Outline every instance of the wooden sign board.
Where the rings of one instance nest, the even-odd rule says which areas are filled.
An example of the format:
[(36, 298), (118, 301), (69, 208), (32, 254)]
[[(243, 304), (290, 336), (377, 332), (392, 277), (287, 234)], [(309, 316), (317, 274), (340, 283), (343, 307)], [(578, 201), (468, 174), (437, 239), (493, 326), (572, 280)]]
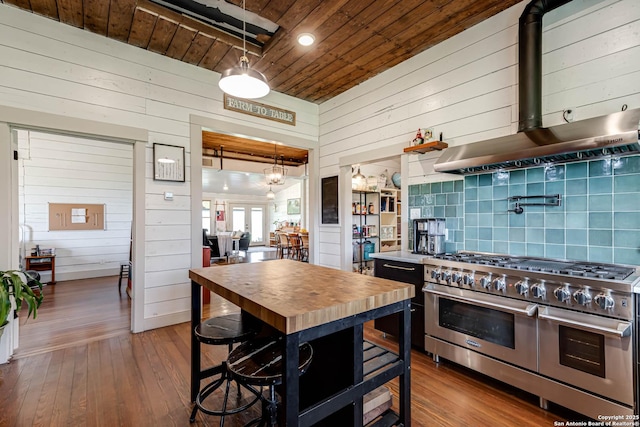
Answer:
[(49, 203), (49, 231), (74, 230), (105, 230), (105, 204), (65, 203)]
[(224, 107), (225, 109), (255, 116), (295, 126), (296, 124), (296, 114), (295, 112), (278, 108), (250, 100), (239, 98), (224, 94)]

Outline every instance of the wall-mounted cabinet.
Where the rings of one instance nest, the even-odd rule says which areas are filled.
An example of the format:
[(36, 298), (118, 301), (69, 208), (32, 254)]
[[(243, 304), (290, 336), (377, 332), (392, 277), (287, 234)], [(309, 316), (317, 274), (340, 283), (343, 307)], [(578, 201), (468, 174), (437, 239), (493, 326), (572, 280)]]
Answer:
[(385, 188), (381, 190), (380, 197), (380, 252), (401, 250), (401, 200), (400, 198), (401, 192), (396, 189)]
[(353, 251), (353, 271), (365, 274), (373, 275), (373, 259), (369, 255), (380, 250), (379, 234), (380, 220), (380, 193), (376, 192), (357, 191), (353, 191), (352, 196), (352, 229)]

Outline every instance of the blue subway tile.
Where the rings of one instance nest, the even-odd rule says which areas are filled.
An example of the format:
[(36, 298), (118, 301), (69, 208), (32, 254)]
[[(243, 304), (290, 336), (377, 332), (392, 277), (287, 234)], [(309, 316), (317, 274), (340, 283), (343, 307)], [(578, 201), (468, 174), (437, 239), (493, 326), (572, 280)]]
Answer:
[(590, 195), (588, 200), (589, 206), (589, 211), (593, 212), (594, 211), (612, 211), (612, 195)]
[(464, 192), (464, 196), (466, 201), (470, 201), (479, 199), (478, 198), (478, 189), (476, 188), (466, 188)]
[(477, 251), (478, 249), (478, 241), (476, 240), (465, 240), (465, 249), (468, 250), (473, 251)]
[(613, 214), (610, 212), (589, 212), (589, 229), (612, 229), (613, 225)]
[(567, 229), (586, 229), (588, 226), (588, 216), (587, 212), (580, 212), (572, 213), (566, 213), (566, 225)]
[(445, 193), (449, 193), (453, 192), (453, 190), (454, 186), (453, 181), (444, 181), (446, 182), (442, 182), (442, 192)]
[(456, 246), (455, 242), (445, 242), (445, 252), (449, 253), (453, 253), (456, 252)]
[(493, 214), (491, 213), (480, 213), (478, 216), (479, 221), (478, 224), (481, 227), (491, 227), (493, 224)]
[(526, 246), (524, 243), (516, 242), (511, 241), (509, 247), (509, 254), (520, 256), (525, 256), (526, 254)]
[(540, 228), (527, 228), (526, 231), (526, 239), (527, 243), (544, 243), (545, 239), (545, 236), (544, 229)]
[(460, 194), (456, 193), (449, 193), (447, 194), (446, 195), (446, 203), (449, 205), (457, 205), (461, 203), (461, 199)]
[(592, 177), (603, 176), (607, 176), (612, 175), (612, 164), (611, 159), (605, 159), (589, 162), (589, 176)]
[(508, 241), (509, 239), (509, 229), (506, 227), (494, 227), (493, 232), (493, 236), (494, 240), (503, 241)]
[(587, 196), (567, 196), (564, 200), (565, 208), (567, 212), (571, 212), (571, 211), (575, 212), (586, 211), (587, 209)]
[(640, 156), (636, 155), (632, 156), (621, 157), (614, 162), (614, 175), (633, 174), (640, 174)]
[(640, 209), (640, 194), (633, 195), (627, 194), (614, 194), (614, 211), (618, 212), (623, 211), (636, 211)]
[(528, 183), (527, 186), (527, 196), (537, 196), (544, 195), (544, 183)]
[(478, 227), (474, 226), (472, 227), (467, 227), (465, 230), (465, 239), (469, 239), (476, 240), (478, 239)]
[(431, 206), (435, 205), (436, 201), (436, 195), (432, 194), (427, 194), (421, 197), (423, 197), (423, 205), (427, 205)]
[(586, 229), (566, 229), (566, 243), (571, 245), (580, 246), (588, 246), (588, 234)]
[(477, 213), (478, 211), (478, 202), (476, 201), (468, 201), (464, 203), (465, 213)]
[(479, 240), (492, 240), (493, 236), (492, 231), (494, 230), (490, 227), (480, 227), (478, 231), (478, 236)]
[(526, 246), (527, 255), (529, 256), (538, 257), (544, 257), (544, 245), (542, 244), (532, 243), (528, 243)]
[(544, 167), (544, 177), (545, 181), (555, 181), (564, 180), (565, 176), (565, 169), (564, 165), (553, 165)]
[(521, 214), (520, 215), (511, 213), (509, 216), (509, 226), (512, 227), (524, 227), (525, 225), (525, 215)]
[(495, 186), (501, 186), (508, 185), (509, 181), (509, 172), (505, 171), (497, 171), (492, 174), (492, 185)]
[[(640, 231), (630, 230), (620, 230), (614, 232), (614, 247), (635, 248), (640, 248)], [(638, 254), (638, 264), (640, 264), (640, 251)]]
[(567, 180), (565, 185), (566, 189), (566, 196), (573, 195), (586, 195), (587, 191), (588, 181), (587, 179), (573, 179), (571, 180)]
[(481, 201), (478, 203), (479, 213), (492, 213), (493, 211), (493, 203), (490, 199), (486, 201)]
[(617, 230), (628, 229), (632, 230), (636, 230), (640, 229), (640, 212), (614, 212), (614, 228)]
[(517, 184), (515, 185), (509, 185), (509, 196), (522, 196), (526, 195), (526, 185), (524, 184)]
[(590, 195), (595, 194), (610, 194), (613, 189), (613, 177), (596, 177), (589, 179), (589, 191), (588, 189)]
[(565, 234), (564, 229), (547, 228), (545, 231), (545, 243), (550, 244), (565, 244)]
[(465, 238), (465, 232), (463, 231), (455, 231), (455, 236), (454, 238), (455, 242), (459, 243), (463, 243)]
[(420, 194), (424, 195), (429, 194), (431, 194), (431, 184), (427, 183), (420, 185)]
[(495, 227), (506, 227), (508, 223), (508, 214), (504, 213), (499, 213), (501, 214), (494, 214), (493, 216), (493, 220), (492, 225)]
[(578, 163), (571, 163), (566, 165), (566, 179), (586, 178), (588, 173), (587, 172), (587, 162), (582, 162)]
[(547, 244), (545, 247), (545, 257), (556, 259), (565, 259), (566, 257), (565, 245), (561, 244)]
[(493, 185), (492, 184), (492, 174), (483, 174), (479, 175), (478, 183), (479, 187), (484, 187)]
[(525, 170), (515, 170), (510, 172), (509, 184), (511, 185), (516, 184), (521, 184), (525, 183)]
[(576, 246), (566, 245), (566, 258), (571, 260), (575, 260), (586, 261), (588, 257), (588, 250), (587, 246)]
[(478, 200), (492, 200), (493, 198), (493, 188), (491, 187), (480, 187), (478, 190)]
[(509, 244), (508, 242), (498, 241), (494, 241), (492, 250), (490, 250), (494, 253), (503, 254), (508, 254), (509, 252)]
[(637, 249), (615, 248), (614, 251), (614, 258), (613, 262), (618, 263), (634, 265), (640, 265), (640, 256)]
[(493, 199), (504, 199), (506, 200), (508, 196), (508, 186), (501, 186), (493, 187)]
[(509, 208), (509, 202), (505, 199), (500, 199), (498, 200), (494, 200), (493, 205), (493, 212), (496, 213), (506, 213)]
[(589, 246), (596, 246), (609, 247), (613, 245), (613, 232), (610, 230), (596, 230), (590, 229), (588, 233), (589, 235)]
[(478, 250), (482, 252), (491, 252), (492, 250), (493, 245), (492, 241), (479, 240), (478, 243)]
[(526, 170), (526, 182), (528, 183), (541, 182), (544, 180), (544, 168), (540, 167), (536, 168), (531, 168)]
[(526, 213), (526, 226), (529, 227), (544, 227), (544, 214), (540, 213)]
[(565, 217), (564, 213), (545, 213), (545, 227), (550, 228), (565, 228)]
[(589, 249), (588, 261), (592, 262), (607, 263), (613, 263), (613, 248), (609, 247), (597, 247), (591, 246)]
[(409, 188), (409, 195), (411, 196), (420, 194), (420, 185), (410, 185)]
[(442, 183), (440, 182), (433, 182), (435, 183), (431, 183), (431, 194), (437, 194), (442, 193)]
[(545, 193), (548, 195), (555, 194), (559, 194), (563, 197), (566, 193), (565, 188), (565, 181), (563, 180), (564, 181), (546, 182), (545, 185)]
[(512, 227), (510, 228), (509, 229), (509, 240), (512, 242), (520, 242), (524, 243), (526, 240), (526, 228), (522, 228)]
[(478, 186), (478, 175), (470, 175), (464, 177), (464, 187), (465, 189), (470, 188), (477, 188)]
[(640, 176), (633, 174), (635, 175), (628, 175), (616, 176), (614, 179), (614, 187), (616, 193), (628, 193), (632, 192), (639, 193), (640, 191)]
[(457, 217), (458, 215), (456, 206), (445, 206), (445, 218), (448, 218)]
[(462, 180), (457, 180), (455, 181), (454, 182), (454, 191), (460, 193), (464, 191), (464, 181)]
[(435, 197), (435, 204), (438, 206), (443, 206), (447, 204), (447, 198), (446, 194), (436, 194)]
[(426, 207), (422, 207), (422, 213), (421, 217), (424, 218), (434, 217), (437, 216), (434, 211), (434, 207), (432, 206), (424, 206)]
[(437, 206), (433, 207), (433, 216), (440, 218), (441, 218), (445, 216), (445, 210), (444, 206)]

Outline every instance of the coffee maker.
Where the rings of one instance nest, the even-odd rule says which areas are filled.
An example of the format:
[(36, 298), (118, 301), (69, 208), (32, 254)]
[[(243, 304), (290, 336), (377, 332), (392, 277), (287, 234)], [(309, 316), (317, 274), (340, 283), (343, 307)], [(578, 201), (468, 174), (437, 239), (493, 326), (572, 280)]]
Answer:
[(420, 254), (436, 255), (445, 253), (445, 219), (441, 218), (421, 218), (413, 220), (413, 253)]

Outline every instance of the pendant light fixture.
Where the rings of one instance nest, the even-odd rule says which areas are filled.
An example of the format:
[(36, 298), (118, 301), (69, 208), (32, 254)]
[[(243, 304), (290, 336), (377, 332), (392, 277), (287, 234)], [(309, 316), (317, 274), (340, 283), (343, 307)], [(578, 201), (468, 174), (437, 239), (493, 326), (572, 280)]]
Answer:
[(275, 194), (272, 190), (270, 185), (269, 188), (269, 189), (267, 193), (266, 192), (266, 197), (269, 199), (273, 199), (275, 198)]
[(219, 81), (219, 86), (222, 91), (232, 96), (241, 98), (252, 99), (264, 97), (270, 92), (270, 88), (265, 76), (258, 71), (250, 68), (247, 56), (246, 43), (246, 37), (245, 0), (243, 0), (243, 55), (241, 56), (239, 66), (228, 69), (223, 72)]
[(281, 165), (277, 165), (277, 146), (278, 145), (274, 144), (274, 164), (272, 167), (264, 169), (264, 173), (266, 180), (267, 185), (282, 185), (285, 183), (285, 179), (287, 171), (284, 167), (283, 155), (281, 158)]

